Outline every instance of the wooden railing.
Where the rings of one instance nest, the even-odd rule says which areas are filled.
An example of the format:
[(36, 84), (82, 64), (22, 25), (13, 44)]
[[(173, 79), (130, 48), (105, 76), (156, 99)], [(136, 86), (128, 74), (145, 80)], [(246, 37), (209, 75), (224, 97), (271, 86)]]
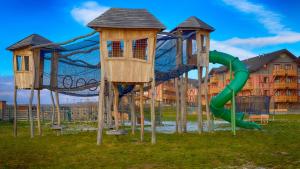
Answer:
[(297, 70), (295, 69), (288, 69), (290, 70), (286, 70), (287, 77), (288, 76), (297, 76)]
[(212, 89), (211, 87), (209, 93), (211, 94), (215, 94), (220, 92), (221, 89), (216, 87), (213, 87)]
[(274, 102), (286, 102), (287, 99), (286, 96), (281, 95), (279, 96), (274, 96)]
[(243, 88), (243, 90), (252, 90), (253, 88), (253, 84), (251, 82), (247, 82)]
[(291, 83), (286, 83), (286, 88), (293, 89), (297, 89), (298, 87), (298, 83), (296, 82), (289, 82)]
[(285, 76), (286, 72), (285, 69), (281, 69), (283, 68), (279, 69), (273, 69), (273, 73), (272, 71), (273, 76)]
[(212, 76), (210, 79), (210, 83), (218, 83), (218, 77), (216, 76)]
[(288, 102), (297, 102), (298, 100), (298, 96), (293, 96), (295, 95), (291, 96), (286, 96), (287, 103)]
[(284, 82), (277, 82), (273, 83), (273, 88), (276, 89), (282, 89), (286, 88), (286, 83)]
[(297, 76), (297, 70), (295, 69), (289, 69), (287, 70), (282, 68), (280, 69), (273, 69), (273, 73), (272, 71), (273, 76), (283, 76), (287, 75), (288, 76)]

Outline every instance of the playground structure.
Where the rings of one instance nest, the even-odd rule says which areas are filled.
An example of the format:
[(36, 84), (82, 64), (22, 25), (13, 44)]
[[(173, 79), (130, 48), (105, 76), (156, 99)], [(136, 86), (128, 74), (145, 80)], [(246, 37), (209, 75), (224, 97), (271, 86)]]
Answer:
[[(206, 109), (208, 128), (212, 129), (210, 110), (216, 116), (232, 123), (232, 127), (235, 134), (235, 126), (247, 128), (261, 128), (256, 123), (244, 121), (240, 113), (235, 119), (235, 105), (231, 111), (223, 107), (230, 99), (234, 104), (236, 95), (246, 83), (249, 73), (245, 66), (239, 59), (227, 54), (215, 51), (210, 52), (210, 33), (214, 31), (212, 27), (195, 17), (189, 18), (170, 32), (161, 32), (166, 27), (146, 10), (111, 8), (87, 25), (97, 31), (62, 43), (54, 43), (36, 34), (30, 36), (8, 48), (13, 52), (15, 80), (14, 114), (16, 118), (17, 106), (17, 89), (31, 89), (29, 106), (30, 112), (31, 137), (35, 136), (32, 115), (32, 105), (34, 90), (38, 90), (38, 107), (37, 113), (39, 113), (40, 89), (47, 89), (51, 91), (51, 97), (53, 104), (53, 112), (57, 110), (57, 126), (60, 127), (59, 93), (74, 96), (88, 97), (93, 96), (99, 96), (98, 115), (98, 125), (97, 144), (101, 144), (104, 125), (104, 112), (106, 112), (107, 121), (112, 121), (111, 106), (113, 99), (114, 127), (117, 132), (119, 128), (118, 109), (119, 98), (127, 94), (133, 96), (134, 92), (139, 91), (140, 98), (141, 138), (143, 142), (144, 133), (143, 94), (145, 89), (151, 88), (151, 111), (152, 143), (156, 144), (155, 125), (155, 86), (160, 83), (175, 78), (176, 92), (176, 130), (180, 133), (186, 131), (186, 105), (185, 98), (186, 84), (189, 70), (198, 69), (198, 81), (199, 91), (203, 88), (207, 91), (209, 62), (222, 64), (230, 68), (234, 73), (234, 78), (226, 88), (209, 102), (207, 92), (205, 93)], [(198, 92), (198, 132), (203, 133), (202, 104), (202, 97)], [(14, 132), (17, 136), (17, 119), (14, 117)], [(38, 124), (39, 134), (41, 134), (40, 119), (38, 114)], [(202, 85), (203, 68), (205, 68), (205, 74), (204, 85)], [(56, 105), (52, 95), (52, 91), (55, 92)], [(132, 127), (137, 122), (132, 118)], [(132, 96), (130, 105), (134, 104)], [(132, 109), (132, 117), (136, 114)]]

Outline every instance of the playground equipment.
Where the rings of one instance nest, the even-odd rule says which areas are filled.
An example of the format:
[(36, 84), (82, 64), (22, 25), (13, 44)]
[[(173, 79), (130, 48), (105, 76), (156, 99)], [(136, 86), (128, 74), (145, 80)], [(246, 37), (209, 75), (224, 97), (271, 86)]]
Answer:
[[(189, 70), (198, 69), (199, 91), (204, 88), (206, 104), (206, 113), (208, 121), (208, 126), (212, 127), (210, 116), (210, 108), (214, 115), (232, 123), (233, 131), (235, 131), (235, 125), (246, 128), (260, 128), (255, 123), (243, 121), (240, 115), (235, 119), (235, 111), (233, 106), (232, 113), (224, 107), (225, 103), (235, 96), (247, 81), (248, 71), (238, 59), (226, 54), (214, 51), (210, 53), (210, 33), (214, 31), (212, 27), (195, 17), (189, 18), (170, 32), (160, 32), (166, 28), (151, 14), (147, 10), (131, 9), (118, 9), (114, 8), (109, 10), (87, 25), (97, 31), (61, 43), (52, 43), (48, 40), (38, 41), (33, 40), (28, 43), (28, 38), (8, 48), (12, 51), (24, 49), (29, 52), (28, 56), (40, 58), (40, 62), (29, 62), (31, 70), (36, 70), (28, 72), (31, 78), (25, 78), (27, 83), (21, 83), (27, 89), (31, 89), (30, 105), (32, 101), (34, 89), (47, 89), (56, 93), (57, 125), (60, 126), (59, 100), (58, 93), (74, 96), (88, 97), (99, 96), (98, 119), (98, 130), (97, 143), (101, 145), (104, 122), (104, 111), (108, 120), (112, 122), (111, 105), (112, 98), (114, 103), (115, 129), (118, 130), (118, 99), (126, 94), (136, 92), (139, 85), (141, 121), (141, 140), (143, 140), (143, 94), (145, 88), (151, 88), (151, 111), (152, 143), (156, 143), (155, 128), (155, 115), (154, 111), (155, 85), (176, 78), (177, 119), (177, 128), (178, 132), (186, 131), (186, 111), (185, 94), (188, 74)], [(218, 63), (225, 65), (235, 72), (235, 78), (217, 97), (213, 98), (209, 106), (207, 92), (208, 88), (207, 84), (208, 78), (209, 62)], [(198, 132), (201, 133), (203, 129), (202, 110), (202, 98), (199, 92), (198, 97)], [(202, 86), (202, 78), (203, 68), (205, 68), (206, 75)], [(31, 114), (31, 134), (33, 138), (33, 119)], [(53, 104), (53, 112), (55, 105), (53, 97), (51, 97)], [(17, 60), (13, 66), (18, 67)], [(15, 108), (17, 95), (15, 91)], [(16, 60), (17, 56), (14, 52), (14, 60)], [(16, 78), (19, 72), (15, 71)], [(15, 83), (16, 89), (19, 83)]]
[[(260, 126), (258, 124), (251, 122), (243, 121), (243, 115), (240, 115), (240, 116), (236, 118), (234, 117), (235, 113), (233, 113), (232, 114), (230, 110), (224, 108), (224, 106), (230, 99), (234, 98), (236, 94), (241, 90), (247, 81), (249, 77), (249, 73), (246, 67), (239, 59), (232, 56), (228, 54), (222, 53), (223, 52), (212, 51), (209, 58), (211, 63), (218, 63), (226, 66), (229, 67), (235, 72), (234, 76), (234, 80), (233, 80), (226, 86), (224, 90), (219, 93), (216, 97), (213, 97), (210, 103), (210, 107), (212, 112), (213, 112), (214, 116), (221, 118), (227, 121), (232, 123), (236, 123), (237, 126), (250, 129), (260, 129)], [(235, 109), (235, 99), (233, 99), (233, 100), (232, 104), (234, 109)], [(234, 112), (236, 110), (232, 110)]]

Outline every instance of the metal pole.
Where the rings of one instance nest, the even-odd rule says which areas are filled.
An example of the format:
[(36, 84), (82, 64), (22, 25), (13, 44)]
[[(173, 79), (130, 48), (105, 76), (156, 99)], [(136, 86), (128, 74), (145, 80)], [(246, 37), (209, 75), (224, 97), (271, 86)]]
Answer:
[[(236, 134), (236, 116), (235, 118), (236, 113), (235, 110), (236, 112), (235, 108), (236, 104), (235, 106), (235, 94), (234, 90), (232, 90), (232, 94), (231, 105), (231, 124), (232, 130), (234, 137)], [(230, 82), (233, 78), (232, 77), (232, 63), (230, 60)]]

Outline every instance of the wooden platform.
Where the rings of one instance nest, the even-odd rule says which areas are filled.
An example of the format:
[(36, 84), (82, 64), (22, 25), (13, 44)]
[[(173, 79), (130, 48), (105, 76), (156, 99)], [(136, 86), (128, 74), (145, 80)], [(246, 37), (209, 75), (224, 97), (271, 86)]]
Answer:
[(253, 122), (260, 122), (262, 124), (268, 124), (269, 119), (269, 115), (265, 114), (267, 115), (251, 115), (249, 116), (249, 120)]

